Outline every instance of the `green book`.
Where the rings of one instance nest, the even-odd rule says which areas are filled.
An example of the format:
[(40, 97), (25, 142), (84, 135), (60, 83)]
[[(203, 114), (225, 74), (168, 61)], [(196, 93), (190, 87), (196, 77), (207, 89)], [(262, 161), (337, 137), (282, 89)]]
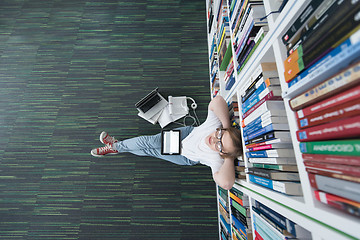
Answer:
[(226, 70), (232, 56), (232, 53), (231, 40), (228, 46), (222, 62), (220, 67), (220, 71), (224, 71)]
[(253, 167), (260, 168), (276, 170), (283, 171), (297, 172), (298, 170), (297, 166), (295, 165), (287, 165), (273, 164), (269, 164), (253, 163)]
[(302, 153), (315, 154), (327, 154), (332, 155), (355, 156), (360, 156), (360, 139), (353, 139), (349, 140), (339, 140), (323, 141), (305, 142), (301, 142), (300, 145), (300, 149)]

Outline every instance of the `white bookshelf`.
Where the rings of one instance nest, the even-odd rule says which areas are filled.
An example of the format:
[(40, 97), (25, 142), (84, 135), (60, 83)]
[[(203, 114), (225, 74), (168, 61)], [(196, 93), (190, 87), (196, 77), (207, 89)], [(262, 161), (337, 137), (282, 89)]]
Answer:
[[(286, 50), (282, 43), (280, 38), (302, 12), (310, 1), (308, 0), (290, 0), (285, 6), (281, 13), (272, 14), (268, 16), (269, 31), (259, 45), (243, 69), (239, 74), (235, 74), (235, 83), (230, 90), (225, 90), (223, 79), (223, 71), (220, 75), (220, 93), (229, 103), (234, 96), (239, 96), (244, 89), (244, 82), (261, 62), (275, 62), (280, 80), (281, 86), (295, 154), (300, 177), (303, 196), (299, 197), (293, 197), (279, 193), (249, 182), (249, 180), (237, 180), (234, 187), (250, 197), (264, 204), (309, 231), (315, 240), (340, 239), (360, 239), (360, 219), (318, 202), (315, 198), (302, 160), (298, 142), (296, 138), (297, 123), (294, 113), (290, 108), (288, 102), (290, 98), (304, 91), (305, 89), (315, 85), (333, 74), (332, 72), (320, 72), (311, 76), (305, 81), (289, 91), (283, 75), (284, 69), (283, 62), (286, 58)], [(274, 0), (264, 0), (265, 13), (269, 13), (278, 9), (282, 1)], [(209, 47), (212, 41), (211, 37), (215, 32), (216, 19), (214, 19), (213, 27), (208, 39)], [(213, 0), (215, 9), (212, 11), (217, 12), (216, 8), (221, 0)], [(209, 9), (210, 0), (206, 0), (206, 10)]]

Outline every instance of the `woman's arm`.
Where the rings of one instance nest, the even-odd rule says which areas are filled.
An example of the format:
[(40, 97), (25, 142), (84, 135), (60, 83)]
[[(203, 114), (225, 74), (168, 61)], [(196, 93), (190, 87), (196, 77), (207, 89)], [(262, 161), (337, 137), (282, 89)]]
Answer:
[(216, 183), (217, 184), (224, 189), (228, 190), (231, 189), (234, 184), (235, 180), (235, 171), (234, 160), (230, 158), (225, 158), (223, 164), (219, 170), (219, 171), (213, 174), (213, 178)]
[(231, 124), (229, 116), (229, 112), (227, 103), (222, 96), (218, 95), (210, 101), (209, 105), (209, 109), (214, 112), (221, 122), (223, 127), (226, 128), (232, 127), (231, 126)]

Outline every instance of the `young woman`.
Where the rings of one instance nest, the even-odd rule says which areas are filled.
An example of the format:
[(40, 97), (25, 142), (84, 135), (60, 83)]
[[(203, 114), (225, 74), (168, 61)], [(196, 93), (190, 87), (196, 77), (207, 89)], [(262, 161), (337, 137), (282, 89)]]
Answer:
[(150, 136), (141, 136), (119, 141), (105, 132), (100, 133), (100, 140), (105, 146), (91, 150), (91, 154), (97, 157), (101, 157), (105, 155), (117, 154), (123, 152), (129, 152), (139, 156), (151, 156), (166, 160), (179, 165), (195, 165), (199, 163), (209, 166), (212, 171), (214, 181), (220, 186), (225, 189), (230, 189), (233, 185), (235, 180), (234, 159), (242, 155), (242, 146), (240, 130), (232, 127), (229, 117), (228, 107), (226, 101), (220, 96), (216, 96), (209, 104), (208, 109), (208, 113), (206, 121), (197, 127), (190, 126), (178, 128), (181, 132), (181, 155), (161, 155), (161, 133)]

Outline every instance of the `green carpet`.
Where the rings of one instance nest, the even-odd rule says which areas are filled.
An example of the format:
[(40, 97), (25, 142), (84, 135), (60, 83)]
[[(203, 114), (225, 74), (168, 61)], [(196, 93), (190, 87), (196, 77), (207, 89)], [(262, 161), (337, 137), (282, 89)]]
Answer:
[(1, 0), (0, 5), (0, 234), (0, 239), (218, 239), (215, 185), (212, 180), (210, 168), (203, 166), (179, 166), (150, 157), (138, 157), (128, 154), (99, 158), (92, 157), (89, 152), (92, 148), (100, 146), (99, 134), (105, 130), (120, 139), (146, 134), (154, 134), (160, 131), (159, 125), (153, 125), (138, 117), (133, 104), (156, 86), (164, 96), (191, 96), (198, 102), (197, 113), (201, 121), (205, 120), (207, 105), (210, 99), (206, 31), (205, 0), (180, 1), (172, 0), (101, 1), (89, 0)]

